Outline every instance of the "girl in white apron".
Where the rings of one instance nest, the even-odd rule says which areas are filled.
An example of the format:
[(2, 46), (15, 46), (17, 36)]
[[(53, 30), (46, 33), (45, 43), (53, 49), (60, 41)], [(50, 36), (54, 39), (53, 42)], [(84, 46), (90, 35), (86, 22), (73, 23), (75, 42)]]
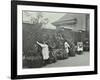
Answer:
[(45, 44), (39, 43), (37, 40), (37, 44), (41, 46), (42, 48), (42, 53), (43, 59), (45, 62), (46, 64), (48, 62), (49, 56), (49, 50), (48, 45), (44, 43)]
[(66, 42), (68, 41), (65, 41), (64, 45), (67, 55), (69, 53), (69, 49), (70, 47), (68, 43)]

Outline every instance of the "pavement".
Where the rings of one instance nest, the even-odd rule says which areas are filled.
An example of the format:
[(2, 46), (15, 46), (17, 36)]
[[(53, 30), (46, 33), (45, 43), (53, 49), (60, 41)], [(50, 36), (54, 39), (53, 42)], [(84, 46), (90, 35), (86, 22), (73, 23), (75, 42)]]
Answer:
[(79, 55), (77, 53), (77, 55), (73, 57), (69, 57), (68, 59), (60, 60), (59, 60), (55, 63), (49, 64), (45, 66), (45, 68), (48, 67), (46, 68), (51, 67), (65, 67), (78, 66), (88, 66), (90, 61), (90, 53), (88, 52), (83, 52), (83, 54)]

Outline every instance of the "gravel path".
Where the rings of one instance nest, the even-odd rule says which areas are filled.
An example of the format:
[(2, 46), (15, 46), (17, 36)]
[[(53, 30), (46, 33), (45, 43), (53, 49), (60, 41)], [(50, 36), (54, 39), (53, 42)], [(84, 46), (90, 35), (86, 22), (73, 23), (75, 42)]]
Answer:
[(73, 57), (69, 57), (68, 59), (63, 60), (59, 60), (55, 63), (49, 64), (46, 66), (44, 67), (48, 67), (46, 68), (51, 67), (61, 67), (74, 66), (84, 66), (89, 65), (89, 61), (90, 57), (89, 59), (90, 55), (89, 52), (83, 52), (83, 54), (81, 55), (77, 55)]

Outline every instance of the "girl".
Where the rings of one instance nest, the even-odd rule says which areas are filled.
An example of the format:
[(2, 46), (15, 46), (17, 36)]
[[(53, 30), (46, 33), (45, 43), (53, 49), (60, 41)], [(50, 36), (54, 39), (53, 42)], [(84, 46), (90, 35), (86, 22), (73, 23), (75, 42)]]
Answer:
[(67, 41), (65, 41), (64, 45), (67, 55), (69, 53), (69, 49), (70, 47)]
[(48, 45), (44, 42), (43, 44), (37, 41), (37, 44), (41, 46), (42, 48), (42, 54), (44, 62), (44, 64), (47, 64), (49, 59), (49, 50)]

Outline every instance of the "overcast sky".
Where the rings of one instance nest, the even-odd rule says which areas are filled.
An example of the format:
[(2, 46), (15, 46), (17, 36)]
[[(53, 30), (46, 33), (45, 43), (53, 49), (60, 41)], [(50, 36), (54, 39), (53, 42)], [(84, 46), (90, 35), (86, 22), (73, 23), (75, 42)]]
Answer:
[[(69, 13), (56, 13), (56, 12), (41, 12), (43, 16), (40, 22), (42, 21), (44, 21), (45, 18), (48, 18), (49, 20), (48, 21), (49, 24), (47, 26), (49, 25), (49, 26), (52, 26), (52, 27), (50, 27), (50, 29), (52, 28), (53, 29), (54, 28), (55, 29), (55, 27), (49, 23), (52, 23), (62, 18), (62, 17), (66, 19), (70, 19), (72, 17), (73, 18), (75, 17), (77, 18), (77, 25), (73, 25), (73, 26), (66, 26), (66, 27), (72, 27), (73, 28), (73, 30), (85, 30), (86, 29), (86, 18), (85, 18), (86, 17), (86, 14), (72, 14), (71, 13), (69, 14)], [(33, 21), (31, 19), (34, 19), (35, 20), (34, 18), (36, 18), (38, 13), (40, 13), (40, 12), (35, 12), (35, 11), (27, 11), (25, 10), (23, 11), (23, 22), (27, 22), (27, 23), (33, 23)], [(47, 28), (47, 27), (46, 28)], [(49, 28), (49, 27), (48, 28)]]
[[(43, 16), (43, 18), (48, 18), (49, 19), (49, 23), (51, 23), (57, 20), (66, 14), (64, 13), (60, 13), (48, 12), (42, 12)], [(23, 11), (23, 22), (30, 22), (31, 20), (31, 18), (33, 18), (37, 16), (37, 12), (31, 11)]]

